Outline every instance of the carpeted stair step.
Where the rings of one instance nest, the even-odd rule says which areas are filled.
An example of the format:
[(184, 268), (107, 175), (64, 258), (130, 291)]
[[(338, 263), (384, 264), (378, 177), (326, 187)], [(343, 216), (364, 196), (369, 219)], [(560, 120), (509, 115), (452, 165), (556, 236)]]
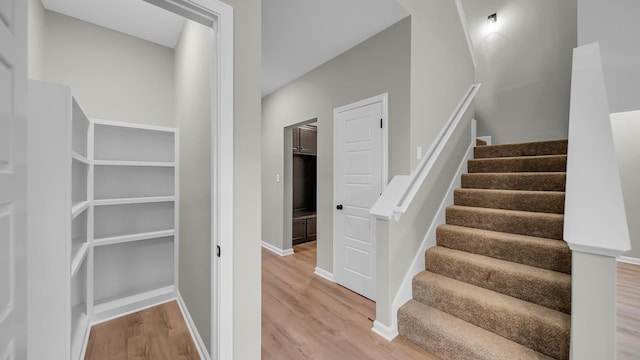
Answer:
[(490, 189), (479, 189), (459, 188), (454, 191), (454, 204), (464, 206), (489, 208), (535, 212), (563, 214), (565, 194), (564, 192), (547, 191), (502, 190)]
[(563, 240), (563, 225), (564, 215), (534, 212), (473, 207), (453, 205), (446, 208), (446, 224), (455, 225), (487, 230), (516, 234), (560, 240)]
[(569, 360), (569, 347), (571, 319), (569, 315), (548, 308), (449, 278), (441, 275), (425, 271), (415, 276), (413, 280), (413, 299), (443, 312), (447, 313), (527, 347), (556, 359)]
[(567, 159), (566, 155), (546, 155), (542, 156), (516, 157), (485, 158), (468, 160), (468, 173), (495, 173), (518, 172), (562, 172), (566, 171), (566, 163)]
[(571, 251), (565, 242), (551, 239), (484, 230), (452, 225), (441, 225), (436, 230), (437, 245), (444, 247), (522, 264), (540, 268), (570, 274), (571, 270)]
[(551, 360), (551, 358), (521, 345), (448, 314), (411, 299), (398, 310), (398, 326), (400, 335), (404, 337), (444, 360)]
[(514, 190), (547, 191), (565, 191), (566, 174), (563, 172), (537, 172), (532, 173), (482, 173), (462, 174), (461, 180), (462, 184), (462, 188), (491, 189)]
[(567, 140), (556, 140), (552, 141), (543, 141), (512, 144), (494, 145), (478, 147), (474, 148), (474, 159), (484, 158), (506, 157), (525, 156), (554, 155), (567, 154)]
[(567, 274), (502, 260), (438, 246), (428, 249), (425, 255), (426, 270), (470, 284), (511, 296), (569, 314), (571, 310), (571, 276)]
[(476, 146), (486, 146), (487, 144), (487, 142), (485, 140), (479, 139), (477, 137), (476, 142)]

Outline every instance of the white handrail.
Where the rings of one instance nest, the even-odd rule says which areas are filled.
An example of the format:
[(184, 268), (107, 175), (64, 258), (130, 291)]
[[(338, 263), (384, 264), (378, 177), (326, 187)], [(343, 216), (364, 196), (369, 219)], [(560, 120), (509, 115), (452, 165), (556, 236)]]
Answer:
[(395, 176), (385, 189), (383, 193), (370, 210), (370, 214), (379, 219), (386, 220), (390, 220), (393, 215), (398, 221), (407, 210), (413, 199), (432, 169), (440, 153), (451, 137), (454, 131), (473, 101), (477, 92), (481, 85), (480, 83), (471, 85), (469, 89), (465, 94), (454, 111), (452, 115), (445, 125), (428, 151), (426, 155), (410, 175), (399, 175)]
[(608, 102), (599, 45), (595, 43), (574, 49), (572, 75), (568, 153), (564, 225), (564, 239), (572, 250), (615, 257), (630, 249), (630, 241), (618, 167), (613, 140)]

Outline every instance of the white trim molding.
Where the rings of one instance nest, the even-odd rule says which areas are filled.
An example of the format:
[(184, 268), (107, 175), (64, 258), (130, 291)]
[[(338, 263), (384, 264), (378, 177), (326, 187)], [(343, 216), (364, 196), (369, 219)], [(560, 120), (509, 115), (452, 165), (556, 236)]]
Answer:
[(383, 323), (379, 322), (376, 320), (373, 324), (372, 331), (383, 338), (388, 341), (392, 341), (399, 335), (398, 333), (397, 326), (390, 327), (383, 324)]
[(334, 282), (334, 277), (333, 273), (331, 273), (319, 267), (316, 267), (314, 273), (319, 276), (329, 281)]
[(208, 352), (203, 340), (201, 337), (184, 301), (184, 300), (179, 292), (177, 292), (177, 302), (184, 318), (187, 324), (188, 329), (194, 342), (196, 345), (200, 358), (206, 360), (211, 360), (211, 356)]
[(271, 252), (282, 257), (284, 256), (293, 255), (294, 253), (293, 249), (286, 249), (284, 250), (277, 247), (264, 241), (261, 242), (262, 247)]
[(639, 265), (640, 267), (640, 258), (629, 257), (623, 256), (621, 256), (617, 258), (617, 261), (620, 262), (635, 265)]
[(471, 38), (470, 32), (468, 26), (468, 21), (462, 4), (462, 0), (455, 0), (456, 5), (460, 19), (461, 25), (463, 29), (472, 61), (475, 69), (477, 66), (477, 62), (475, 52)]

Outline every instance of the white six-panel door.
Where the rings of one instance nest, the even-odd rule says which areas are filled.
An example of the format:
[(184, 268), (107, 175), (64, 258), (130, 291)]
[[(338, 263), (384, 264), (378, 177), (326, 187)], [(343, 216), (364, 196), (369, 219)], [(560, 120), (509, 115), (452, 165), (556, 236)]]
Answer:
[(0, 0), (0, 360), (26, 359), (26, 174), (26, 0)]
[(334, 110), (334, 281), (374, 301), (376, 297), (375, 263), (376, 253), (375, 230), (375, 220), (368, 212), (383, 191), (383, 154), (383, 118), (386, 118), (386, 95), (369, 99)]

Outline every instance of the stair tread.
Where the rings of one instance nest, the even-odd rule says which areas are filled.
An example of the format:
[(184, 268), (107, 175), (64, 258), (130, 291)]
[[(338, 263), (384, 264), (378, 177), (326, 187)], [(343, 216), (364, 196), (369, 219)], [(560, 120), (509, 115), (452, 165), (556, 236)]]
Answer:
[(565, 242), (552, 239), (495, 231), (448, 224), (438, 226), (436, 239), (437, 245), (462, 251), (541, 268), (571, 274), (571, 251)]
[(512, 190), (508, 189), (487, 189), (459, 188), (454, 190), (454, 205), (491, 208), (526, 211), (553, 213), (564, 213), (564, 204), (565, 192), (559, 191)]
[(493, 173), (516, 172), (565, 172), (567, 159), (566, 155), (541, 155), (539, 156), (496, 157), (474, 159), (468, 160), (468, 173)]
[(491, 189), (531, 190), (538, 191), (565, 191), (566, 172), (522, 172), (512, 173), (507, 172), (505, 173), (468, 173), (462, 174), (462, 188)]
[[(428, 249), (425, 255), (426, 270), (490, 290), (495, 291), (566, 313), (571, 313), (571, 276), (567, 274), (508, 261), (439, 246)], [(463, 267), (457, 266), (464, 263)]]
[(569, 315), (561, 312), (477, 286), (469, 284), (435, 273), (425, 271), (415, 276), (413, 280), (413, 298), (418, 301), (518, 343), (555, 358), (567, 359), (571, 321)]
[(453, 205), (446, 208), (446, 223), (448, 224), (512, 233), (541, 237), (559, 240), (563, 240), (563, 228), (564, 214), (559, 214), (490, 208)]
[(411, 300), (400, 308), (398, 315), (399, 330), (401, 335), (445, 360), (451, 359), (462, 360), (511, 360), (515, 359), (526, 360), (551, 360), (551, 358), (519, 344), (446, 313), (414, 300)]
[(525, 211), (508, 209), (501, 209), (491, 208), (477, 207), (457, 205), (451, 205), (446, 208), (448, 209), (466, 211), (471, 211), (480, 213), (493, 214), (511, 214), (520, 216), (531, 217), (535, 217), (553, 219), (564, 219), (564, 214), (558, 214), (538, 212)]
[(561, 140), (539, 141), (519, 143), (501, 144), (478, 147), (474, 151), (474, 158), (496, 157), (519, 156), (534, 156), (545, 155), (566, 154), (568, 141), (565, 139)]

